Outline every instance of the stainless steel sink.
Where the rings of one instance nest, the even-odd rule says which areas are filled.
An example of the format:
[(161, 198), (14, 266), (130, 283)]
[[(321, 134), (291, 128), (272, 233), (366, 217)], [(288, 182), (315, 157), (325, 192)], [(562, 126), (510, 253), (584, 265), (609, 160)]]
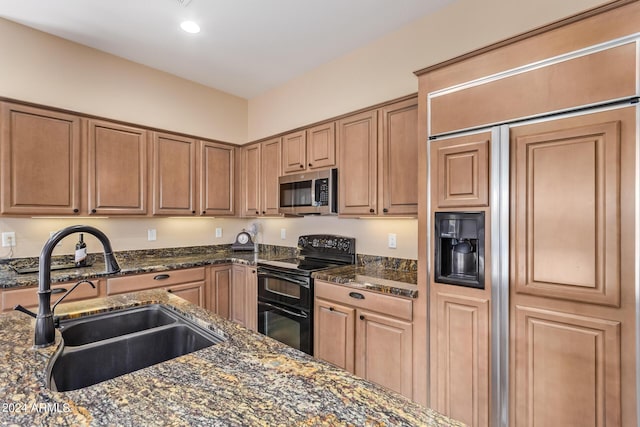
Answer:
[[(211, 332), (203, 329), (176, 313), (158, 304), (134, 309), (93, 316), (89, 318), (70, 321), (62, 326), (63, 343), (55, 356), (50, 361), (47, 372), (48, 387), (55, 391), (68, 391), (82, 388), (211, 346), (225, 340)], [(68, 338), (73, 344), (66, 343)]]

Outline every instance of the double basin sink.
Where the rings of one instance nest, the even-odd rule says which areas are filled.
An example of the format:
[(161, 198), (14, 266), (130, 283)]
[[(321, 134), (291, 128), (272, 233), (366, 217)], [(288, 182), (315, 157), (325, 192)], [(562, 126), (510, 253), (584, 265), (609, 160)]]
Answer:
[(154, 304), (84, 317), (61, 322), (60, 331), (64, 341), (50, 362), (47, 371), (47, 384), (50, 389), (61, 392), (79, 389), (214, 345), (225, 340), (212, 332), (202, 328), (183, 316), (162, 305)]

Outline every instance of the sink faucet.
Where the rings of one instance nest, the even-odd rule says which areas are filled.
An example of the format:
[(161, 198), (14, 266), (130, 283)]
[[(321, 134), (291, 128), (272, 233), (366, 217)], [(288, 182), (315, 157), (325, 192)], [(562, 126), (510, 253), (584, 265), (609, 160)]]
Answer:
[(55, 343), (55, 325), (51, 305), (51, 261), (52, 253), (57, 244), (66, 236), (76, 233), (87, 233), (93, 235), (101, 242), (103, 246), (106, 269), (106, 273), (116, 273), (121, 270), (113, 254), (110, 242), (106, 235), (102, 232), (94, 227), (81, 225), (75, 225), (63, 229), (55, 233), (45, 244), (41, 252), (39, 260), (39, 285), (38, 292), (39, 304), (35, 327), (35, 338), (34, 343), (35, 347), (46, 347)]

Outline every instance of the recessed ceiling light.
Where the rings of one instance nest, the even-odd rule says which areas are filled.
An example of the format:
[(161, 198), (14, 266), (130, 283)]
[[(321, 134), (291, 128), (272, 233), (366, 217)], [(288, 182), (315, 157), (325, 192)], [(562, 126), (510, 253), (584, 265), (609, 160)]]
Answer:
[(194, 34), (200, 32), (200, 28), (198, 24), (192, 21), (185, 21), (180, 24), (180, 28), (186, 32)]

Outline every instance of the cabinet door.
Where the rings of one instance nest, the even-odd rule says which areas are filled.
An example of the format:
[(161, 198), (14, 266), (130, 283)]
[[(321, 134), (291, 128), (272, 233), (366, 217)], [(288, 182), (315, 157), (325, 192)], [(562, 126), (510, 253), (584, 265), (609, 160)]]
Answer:
[(355, 371), (355, 360), (354, 356), (355, 348), (355, 309), (322, 299), (316, 297), (315, 301), (314, 328), (314, 356), (331, 363), (352, 373)]
[(451, 138), (433, 142), (431, 146), (431, 156), (434, 169), (432, 175), (436, 180), (436, 202), (438, 208), (461, 207), (479, 207), (488, 206), (489, 202), (489, 146), (491, 138), (490, 132), (476, 134)]
[(188, 283), (166, 287), (167, 291), (175, 295), (184, 299), (193, 304), (205, 308), (205, 282), (195, 282), (193, 283)]
[(72, 215), (79, 212), (81, 180), (80, 175), (80, 119), (72, 115), (6, 103), (2, 103), (1, 161), (2, 169), (2, 214), (55, 215)]
[[(13, 310), (15, 306), (19, 304), (27, 308), (39, 306), (38, 293), (38, 287), (29, 287), (31, 288), (9, 289), (5, 289), (0, 293), (1, 301), (1, 312), (9, 311)], [(92, 279), (92, 281), (96, 287), (94, 288), (87, 284), (81, 285), (66, 297), (62, 305), (68, 302), (90, 299), (99, 297), (101, 288), (103, 285), (101, 281)], [(72, 282), (58, 283), (50, 285), (52, 290), (59, 290), (60, 294), (52, 295), (51, 300), (52, 304), (56, 302), (64, 293), (77, 283), (73, 280)]]
[(97, 120), (87, 120), (88, 144), (88, 193), (89, 213), (114, 215), (121, 214), (131, 215), (147, 213), (146, 203), (147, 199), (147, 131), (140, 129)]
[(257, 276), (255, 267), (251, 267), (235, 265), (232, 268), (232, 276), (233, 282), (231, 292), (230, 316), (231, 320), (255, 331), (257, 330)]
[(195, 154), (195, 140), (170, 134), (155, 133), (153, 139), (153, 167), (154, 205), (153, 214), (158, 215), (195, 215), (195, 185), (196, 181)]
[(339, 160), (341, 167), (339, 173), (339, 214), (344, 215), (376, 215), (377, 187), (377, 111), (369, 111), (342, 119), (338, 123), (338, 138)]
[(432, 305), (435, 309), (434, 321), (432, 321), (432, 332), (435, 336), (435, 348), (432, 354), (432, 387), (435, 387), (433, 404), (435, 409), (470, 426), (489, 426), (489, 386), (490, 382), (489, 329), (489, 299), (438, 292)]
[(410, 322), (403, 321), (379, 314), (359, 309), (356, 313), (355, 368), (355, 374), (411, 398), (412, 394), (413, 378), (412, 326)]
[(634, 286), (638, 256), (634, 235), (637, 231), (634, 218), (637, 189), (635, 183), (637, 138), (636, 105), (628, 107), (513, 127), (510, 134), (512, 215), (510, 313), (513, 343), (510, 362), (512, 426), (549, 425), (633, 425), (637, 419), (636, 392), (636, 290)]
[(229, 216), (234, 215), (234, 148), (226, 145), (202, 141), (200, 148), (200, 214), (211, 216)]
[(418, 207), (418, 139), (417, 135), (418, 123), (418, 111), (417, 98), (404, 101), (381, 108), (381, 131), (379, 148), (380, 152), (379, 159), (381, 176), (378, 182), (380, 187), (378, 192), (381, 199), (382, 213), (386, 215), (417, 215)]
[(335, 121), (310, 128), (307, 131), (307, 163), (306, 167), (309, 169), (317, 169), (335, 166), (336, 162), (335, 126), (335, 125)]
[(242, 147), (242, 167), (243, 172), (242, 181), (243, 197), (242, 210), (243, 216), (253, 217), (260, 214), (260, 187), (261, 177), (260, 173), (261, 169), (261, 144), (257, 143), (246, 147)]
[(284, 173), (292, 173), (301, 172), (306, 169), (306, 133), (304, 130), (286, 135), (282, 138), (282, 165)]
[(232, 283), (232, 269), (231, 265), (209, 267), (207, 271), (208, 293), (208, 303), (207, 308), (211, 311), (226, 319), (229, 319), (230, 309), (230, 295)]
[(262, 143), (262, 164), (261, 185), (262, 189), (261, 206), (260, 215), (279, 215), (279, 184), (278, 179), (280, 175), (281, 144), (279, 138)]

